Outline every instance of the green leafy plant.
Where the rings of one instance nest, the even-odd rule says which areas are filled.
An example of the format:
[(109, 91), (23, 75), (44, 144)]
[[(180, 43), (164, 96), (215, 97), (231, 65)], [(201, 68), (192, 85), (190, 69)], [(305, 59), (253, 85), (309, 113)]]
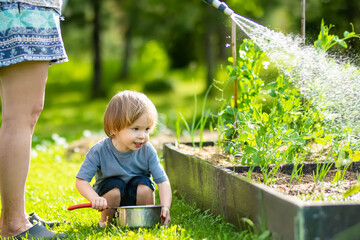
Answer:
[(360, 192), (360, 174), (357, 170), (356, 174), (357, 178), (357, 183), (352, 186), (343, 194), (343, 198), (345, 199), (352, 196), (353, 195), (358, 194), (356, 193)]
[(178, 117), (175, 124), (176, 138), (176, 147), (178, 147), (180, 143), (181, 128), (180, 123), (180, 119), (182, 118)]
[(303, 170), (302, 172), (304, 165), (305, 164), (297, 162), (295, 163), (294, 164), (290, 178), (289, 185), (290, 188), (292, 183), (292, 182), (294, 178), (295, 178), (298, 184), (300, 184), (303, 177)]
[[(239, 89), (236, 109), (230, 100), (228, 106), (222, 108), (218, 115), (224, 121), (223, 130), (220, 137), (222, 146), (226, 152), (241, 156), (240, 163), (246, 165), (261, 165), (284, 163), (292, 163), (299, 154), (307, 153), (309, 144), (315, 143), (324, 145), (332, 144), (336, 136), (338, 141), (344, 140), (327, 131), (324, 117), (319, 109), (314, 105), (311, 99), (304, 100), (299, 90), (291, 84), (296, 76), (290, 77), (284, 73), (280, 72), (276, 80), (271, 82), (265, 81), (261, 78), (262, 67), (267, 60), (266, 54), (251, 40), (245, 39), (239, 48), (239, 56), (235, 65), (234, 59), (228, 58), (232, 65), (227, 66), (229, 81), (237, 80)], [(346, 40), (353, 38), (360, 38), (353, 30), (344, 32), (344, 39), (329, 33), (334, 26), (326, 26), (322, 20), (318, 39), (314, 44), (316, 48), (322, 51), (327, 51), (337, 44), (347, 48)], [(360, 159), (360, 151), (353, 146), (346, 150), (350, 158)], [(263, 104), (260, 100), (265, 94), (271, 102), (264, 111)]]
[(316, 171), (313, 171), (313, 176), (315, 184), (317, 184), (323, 181), (325, 177), (333, 165), (334, 164), (331, 160), (333, 156), (333, 153), (335, 146), (333, 145), (330, 150), (324, 163), (318, 162), (317, 163), (316, 167)]
[(345, 31), (344, 33), (344, 37), (340, 39), (337, 35), (333, 35), (329, 33), (332, 27), (333, 29), (334, 25), (330, 24), (329, 26), (325, 25), (324, 19), (323, 21), (322, 19), (321, 25), (321, 29), (317, 39), (314, 44), (315, 47), (323, 51), (327, 51), (332, 47), (338, 44), (339, 45), (347, 49), (347, 45), (346, 40), (353, 38), (360, 38), (360, 34), (356, 34), (354, 31), (354, 27), (351, 23), (352, 30), (351, 32)]
[(241, 237), (240, 239), (247, 240), (268, 240), (272, 239), (271, 236), (271, 232), (268, 230), (266, 230), (266, 227), (261, 225), (260, 227), (255, 226), (254, 222), (252, 221), (248, 218), (241, 218), (240, 221), (240, 225), (245, 225), (245, 227), (243, 227), (248, 229), (248, 232), (242, 236)]
[[(191, 126), (190, 126), (183, 115), (184, 114), (179, 113), (180, 118), (182, 119), (185, 126), (191, 138), (192, 144), (192, 145), (195, 149), (196, 145), (195, 136), (197, 131), (199, 131), (199, 145), (200, 149), (202, 148), (203, 140), (203, 132), (205, 128), (210, 112), (210, 110), (206, 110), (206, 104), (207, 98), (212, 87), (212, 84), (207, 90), (204, 97), (201, 111), (201, 115), (200, 118), (198, 122), (196, 121), (197, 113), (197, 96), (198, 95), (194, 94), (194, 109)], [(177, 135), (180, 135), (181, 129), (180, 131), (180, 127), (177, 123), (176, 129), (177, 127)], [(179, 136), (176, 137), (179, 138)]]
[(337, 155), (336, 153), (337, 158), (335, 162), (335, 166), (337, 170), (335, 175), (332, 181), (332, 183), (336, 183), (338, 186), (342, 182), (345, 176), (347, 170), (351, 164), (352, 162), (350, 158), (349, 160), (349, 144), (348, 142), (344, 145), (341, 143), (335, 143), (335, 147), (337, 148)]
[(279, 162), (276, 164), (271, 166), (265, 165), (261, 166), (261, 170), (263, 177), (263, 183), (267, 185), (273, 184), (276, 183), (277, 178), (276, 180), (275, 176), (282, 164)]
[(359, 191), (360, 193), (360, 185), (359, 183), (353, 186), (349, 189), (343, 194), (343, 198), (345, 199), (353, 195), (358, 193)]
[(351, 164), (350, 162), (349, 164), (346, 164), (342, 169), (341, 167), (337, 168), (337, 171), (332, 181), (332, 183), (337, 183), (335, 184), (340, 185), (342, 181), (343, 182), (345, 175), (347, 171), (347, 170)]
[(315, 184), (318, 184), (323, 181), (329, 171), (333, 165), (333, 163), (329, 163), (325, 162), (327, 163), (317, 163), (316, 170), (317, 171), (313, 171), (313, 176)]
[[(310, 139), (319, 142), (325, 143), (332, 139), (324, 135), (324, 130), (321, 124), (322, 116), (319, 111), (313, 107), (311, 101), (304, 102), (299, 91), (291, 85), (292, 79), (287, 75), (280, 73), (274, 82), (266, 84), (259, 76), (260, 69), (266, 56), (251, 40), (244, 40), (240, 47), (240, 55), (235, 66), (228, 66), (228, 75), (231, 80), (238, 79), (239, 85), (238, 104), (238, 108), (234, 108), (231, 104), (224, 108), (218, 115), (224, 120), (224, 130), (221, 136), (223, 147), (226, 152), (241, 156), (241, 164), (250, 165), (265, 165), (291, 162), (299, 152), (307, 151), (306, 147)], [(273, 104), (267, 112), (263, 110), (262, 104), (259, 100), (261, 94), (267, 94), (272, 100)]]
[(248, 172), (247, 176), (250, 180), (251, 176), (251, 175), (254, 170), (255, 166), (256, 165), (251, 165), (253, 166), (250, 166), (248, 171), (247, 174)]

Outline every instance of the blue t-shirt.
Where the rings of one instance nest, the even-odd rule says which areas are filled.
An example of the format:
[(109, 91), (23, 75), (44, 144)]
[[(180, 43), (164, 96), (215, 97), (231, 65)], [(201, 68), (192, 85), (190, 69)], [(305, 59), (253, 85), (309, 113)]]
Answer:
[(148, 142), (137, 151), (119, 152), (114, 146), (110, 138), (105, 138), (94, 145), (89, 151), (76, 177), (90, 182), (95, 175), (95, 183), (93, 187), (96, 192), (97, 186), (105, 179), (111, 177), (120, 177), (126, 184), (132, 178), (136, 176), (145, 176), (151, 178), (151, 175), (156, 184), (169, 180), (158, 158), (157, 153), (153, 146)]

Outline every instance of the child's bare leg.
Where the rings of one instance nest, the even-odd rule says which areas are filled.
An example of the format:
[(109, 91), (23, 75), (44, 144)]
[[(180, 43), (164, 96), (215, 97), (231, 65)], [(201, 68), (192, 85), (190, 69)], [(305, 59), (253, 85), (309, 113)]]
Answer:
[(116, 207), (120, 206), (121, 196), (120, 189), (116, 188), (114, 188), (102, 196), (103, 197), (107, 200), (108, 205), (109, 209), (107, 209), (101, 212), (101, 218), (99, 222), (99, 226), (101, 227), (105, 227), (107, 224), (112, 222), (113, 217), (115, 213), (115, 210), (110, 208), (111, 207)]
[(155, 194), (153, 190), (147, 186), (145, 185), (139, 184), (137, 188), (137, 196), (136, 205), (154, 205), (155, 203)]

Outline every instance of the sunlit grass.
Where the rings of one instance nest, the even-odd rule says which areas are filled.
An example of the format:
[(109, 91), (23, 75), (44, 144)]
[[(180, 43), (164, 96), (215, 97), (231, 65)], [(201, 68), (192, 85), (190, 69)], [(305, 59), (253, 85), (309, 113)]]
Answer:
[[(75, 177), (84, 158), (81, 154), (67, 153), (66, 149), (67, 145), (66, 140), (55, 135), (65, 136), (68, 141), (76, 140), (83, 136), (85, 130), (97, 133), (102, 131), (103, 114), (110, 97), (118, 91), (127, 89), (140, 91), (144, 91), (144, 81), (152, 81), (148, 77), (144, 77), (144, 72), (136, 72), (128, 79), (119, 81), (120, 68), (115, 60), (108, 60), (104, 62), (103, 83), (106, 93), (105, 98), (90, 100), (90, 94), (92, 74), (92, 64), (89, 58), (78, 59), (70, 56), (70, 62), (60, 64), (50, 67), (46, 93), (45, 108), (41, 115), (35, 130), (33, 145), (31, 169), (28, 178), (26, 189), (26, 207), (28, 213), (35, 212), (44, 219), (57, 220), (66, 223), (54, 230), (67, 233), (71, 239), (256, 239), (254, 235), (248, 230), (240, 232), (236, 231), (233, 225), (226, 223), (223, 218), (213, 215), (208, 211), (203, 212), (198, 209), (195, 204), (189, 205), (182, 200), (174, 197), (172, 209), (172, 224), (168, 227), (158, 226), (154, 228), (144, 229), (110, 228), (102, 229), (96, 226), (100, 216), (97, 211), (90, 209), (81, 209), (69, 212), (66, 207), (86, 201), (75, 189)], [(174, 127), (179, 112), (189, 118), (193, 116), (194, 94), (198, 95), (200, 109), (202, 94), (206, 91), (205, 76), (205, 69), (201, 66), (191, 65), (188, 69), (174, 70), (163, 73), (163, 77), (172, 81), (173, 87), (171, 91), (158, 94), (145, 92), (158, 108), (161, 124), (167, 128)], [(217, 105), (217, 96), (213, 95), (208, 100), (209, 108)], [(154, 70), (153, 77), (158, 73)], [(220, 80), (223, 75), (218, 73)]]
[[(54, 230), (67, 233), (71, 239), (254, 239), (254, 235), (247, 230), (240, 232), (236, 231), (233, 225), (226, 223), (223, 218), (212, 215), (209, 211), (201, 212), (195, 204), (189, 205), (184, 200), (174, 197), (171, 213), (173, 223), (168, 227), (158, 226), (154, 228), (146, 229), (111, 228), (102, 229), (97, 226), (100, 215), (97, 211), (90, 209), (78, 209), (70, 212), (66, 210), (68, 206), (86, 201), (75, 189), (75, 177), (85, 156), (78, 154), (68, 153), (66, 149), (68, 141), (76, 140), (83, 136), (85, 129), (95, 133), (102, 130), (103, 113), (110, 97), (116, 92), (124, 89), (143, 90), (142, 82), (137, 78), (137, 81), (113, 82), (107, 79), (105, 85), (109, 86), (105, 98), (90, 101), (89, 92), (91, 81), (91, 64), (85, 61), (69, 58), (73, 62), (51, 66), (47, 88), (45, 106), (35, 130), (31, 165), (26, 188), (26, 208), (28, 213), (35, 212), (44, 219), (57, 220), (66, 223)], [(159, 110), (161, 120), (163, 125), (171, 128), (179, 111), (186, 116), (192, 116), (193, 97), (195, 92), (201, 99), (201, 94), (206, 88), (203, 79), (202, 69), (188, 69), (188, 71), (173, 71), (168, 77), (174, 81), (174, 89), (170, 92), (159, 94), (147, 93)], [(117, 73), (114, 69), (113, 73), (107, 73), (114, 77)], [(66, 137), (67, 141), (60, 137), (56, 134)], [(199, 108), (202, 103), (199, 99)]]
[[(86, 201), (77, 191), (74, 186), (76, 174), (83, 160), (84, 155), (78, 154), (69, 154), (66, 150), (67, 144), (64, 138), (54, 135), (54, 143), (45, 142), (35, 147), (32, 152), (32, 163), (26, 189), (26, 208), (29, 213), (35, 212), (44, 219), (63, 221), (63, 224), (54, 229), (59, 232), (64, 232), (68, 234), (70, 239), (251, 239), (252, 234), (247, 231), (239, 232), (235, 230), (234, 226), (225, 222), (223, 218), (214, 216), (208, 211), (203, 212), (197, 208), (195, 204), (189, 205), (182, 200), (174, 197), (173, 203), (171, 211), (172, 221), (171, 225), (167, 227), (161, 226), (157, 226), (153, 228), (143, 228), (137, 229), (110, 227), (103, 229), (97, 226), (100, 215), (98, 211), (89, 208), (67, 211), (67, 207), (76, 204), (81, 203)], [(156, 201), (159, 202), (158, 196)]]

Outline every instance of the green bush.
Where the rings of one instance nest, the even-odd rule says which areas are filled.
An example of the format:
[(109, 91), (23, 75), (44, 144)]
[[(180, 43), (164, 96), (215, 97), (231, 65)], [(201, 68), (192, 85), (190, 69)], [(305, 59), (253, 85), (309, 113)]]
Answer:
[[(303, 152), (307, 151), (307, 143), (310, 141), (325, 142), (330, 139), (325, 134), (322, 122), (323, 117), (320, 112), (312, 105), (311, 101), (305, 101), (298, 90), (291, 85), (293, 79), (283, 73), (279, 73), (274, 82), (264, 81), (260, 76), (260, 72), (265, 64), (266, 55), (260, 48), (256, 46), (252, 40), (245, 39), (241, 45), (239, 57), (235, 66), (228, 66), (229, 79), (237, 79), (239, 84), (238, 99), (237, 98), (238, 106), (237, 108), (229, 104), (218, 114), (223, 120), (224, 124), (223, 131), (221, 135), (223, 148), (226, 152), (235, 154), (239, 157), (241, 164), (252, 165), (267, 165), (269, 164), (291, 162), (299, 155)], [(265, 98), (268, 99), (265, 101), (258, 101)]]

